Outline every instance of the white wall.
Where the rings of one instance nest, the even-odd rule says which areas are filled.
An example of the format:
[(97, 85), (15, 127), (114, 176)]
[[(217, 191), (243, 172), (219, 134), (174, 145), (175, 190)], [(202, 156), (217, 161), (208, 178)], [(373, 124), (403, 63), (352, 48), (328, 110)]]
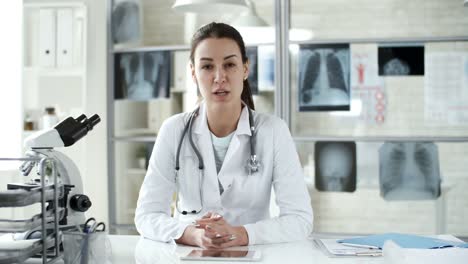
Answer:
[(90, 114), (96, 113), (101, 117), (101, 121), (88, 135), (85, 139), (87, 150), (86, 160), (87, 166), (82, 172), (86, 194), (92, 199), (93, 205), (87, 214), (93, 216), (101, 221), (108, 222), (108, 191), (107, 158), (107, 89), (107, 32), (106, 1), (102, 0), (89, 0), (85, 1), (88, 7), (88, 43), (87, 74), (88, 78), (86, 102), (86, 112)]

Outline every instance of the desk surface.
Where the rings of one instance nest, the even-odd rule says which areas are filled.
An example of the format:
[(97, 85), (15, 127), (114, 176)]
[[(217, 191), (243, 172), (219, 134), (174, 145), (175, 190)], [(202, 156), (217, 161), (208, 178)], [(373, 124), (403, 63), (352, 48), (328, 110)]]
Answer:
[[(110, 238), (113, 254), (113, 263), (139, 263), (144, 264), (149, 263), (153, 264), (164, 263), (189, 263), (193, 264), (202, 263), (218, 263), (210, 261), (208, 262), (196, 261), (180, 261), (178, 256), (184, 255), (191, 251), (194, 247), (163, 243), (141, 238), (138, 236), (117, 236), (111, 235)], [(357, 263), (383, 263), (383, 257), (362, 257), (340, 258), (331, 258), (327, 256), (315, 246), (313, 240), (306, 240), (297, 242), (263, 245), (257, 245), (245, 247), (237, 247), (236, 249), (243, 249), (258, 250), (262, 251), (262, 262), (253, 262), (256, 263), (269, 263), (273, 264), (292, 263), (340, 263), (344, 264)], [(225, 263), (247, 263), (245, 262), (222, 262)]]

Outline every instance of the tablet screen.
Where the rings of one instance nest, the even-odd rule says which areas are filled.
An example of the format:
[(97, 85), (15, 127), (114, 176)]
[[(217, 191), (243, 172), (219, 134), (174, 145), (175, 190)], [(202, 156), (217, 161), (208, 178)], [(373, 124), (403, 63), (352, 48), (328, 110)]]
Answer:
[(222, 258), (250, 258), (254, 255), (255, 251), (239, 250), (201, 250), (195, 249), (197, 250), (193, 250), (186, 256), (189, 257), (203, 257)]
[(191, 252), (184, 256), (179, 257), (183, 260), (210, 261), (227, 261), (231, 262), (238, 261), (248, 261), (246, 262), (261, 261), (261, 251), (237, 250), (210, 249), (202, 250), (204, 249), (195, 249), (191, 251)]

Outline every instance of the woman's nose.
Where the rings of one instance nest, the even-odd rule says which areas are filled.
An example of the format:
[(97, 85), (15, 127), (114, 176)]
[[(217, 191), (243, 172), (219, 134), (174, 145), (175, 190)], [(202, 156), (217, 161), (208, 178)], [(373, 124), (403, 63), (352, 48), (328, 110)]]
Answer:
[(226, 79), (226, 74), (225, 70), (221, 67), (220, 68), (219, 66), (215, 72), (215, 77), (214, 81), (217, 83), (221, 83), (225, 81)]

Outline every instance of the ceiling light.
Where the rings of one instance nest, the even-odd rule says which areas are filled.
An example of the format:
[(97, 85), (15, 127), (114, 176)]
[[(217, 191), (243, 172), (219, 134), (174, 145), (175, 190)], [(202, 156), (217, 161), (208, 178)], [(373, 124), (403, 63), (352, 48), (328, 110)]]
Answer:
[(220, 13), (240, 13), (247, 10), (248, 8), (245, 0), (176, 0), (172, 8), (178, 12), (193, 13), (209, 13), (213, 14)]
[(252, 1), (250, 0), (246, 0), (246, 2), (248, 9), (240, 14), (240, 15), (236, 17), (237, 18), (230, 22), (233, 26), (242, 27), (267, 27), (269, 26), (266, 21), (259, 17), (256, 11), (256, 9)]
[[(233, 26), (240, 32), (244, 40), (247, 44), (251, 44), (274, 43), (276, 33), (274, 28), (268, 25), (268, 24), (265, 20), (258, 16), (255, 6), (252, 0), (245, 0), (245, 1), (249, 9), (243, 12), (232, 21), (229, 23)], [(289, 39), (292, 41), (304, 41), (309, 40), (313, 38), (313, 32), (310, 30), (293, 28), (289, 30)]]

